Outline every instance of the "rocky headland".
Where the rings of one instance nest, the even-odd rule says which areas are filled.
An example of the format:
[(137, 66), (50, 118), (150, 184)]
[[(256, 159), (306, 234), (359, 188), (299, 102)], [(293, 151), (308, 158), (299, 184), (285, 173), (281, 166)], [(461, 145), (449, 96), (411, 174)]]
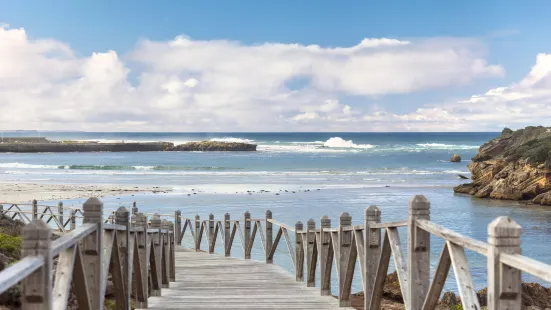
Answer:
[(551, 205), (551, 127), (535, 127), (531, 126), (515, 131), (505, 128), (500, 136), (482, 145), (478, 152), (469, 165), (469, 169), (472, 175), (472, 183), (460, 185), (454, 188), (454, 192), (469, 194), (479, 198), (487, 198), (524, 201), (544, 205)]
[(105, 143), (90, 141), (51, 141), (44, 138), (5, 138), (0, 145), (0, 153), (4, 153), (8, 152), (15, 153), (30, 153), (49, 152), (53, 153), (62, 152), (144, 152), (167, 151), (256, 151), (257, 144), (212, 141), (190, 142), (179, 145), (169, 142), (127, 142)]

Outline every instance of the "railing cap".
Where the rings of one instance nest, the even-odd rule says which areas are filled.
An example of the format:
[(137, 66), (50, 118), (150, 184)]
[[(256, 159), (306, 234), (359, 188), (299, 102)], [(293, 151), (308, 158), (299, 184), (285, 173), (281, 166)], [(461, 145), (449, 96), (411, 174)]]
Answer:
[(488, 226), (488, 233), (489, 237), (504, 238), (520, 238), (522, 231), (522, 227), (512, 219), (507, 216), (501, 216), (492, 221)]
[(295, 225), (295, 229), (298, 230), (302, 230), (303, 228), (303, 223), (300, 221), (298, 221)]
[(272, 218), (272, 211), (270, 210), (266, 210), (265, 214), (267, 218)]
[(324, 215), (320, 220), (320, 226), (326, 228), (331, 227), (331, 219), (326, 215)]
[(339, 222), (341, 226), (347, 226), (351, 225), (352, 218), (348, 212), (342, 212), (339, 218)]
[(314, 219), (309, 219), (307, 223), (307, 228), (310, 229), (315, 229), (316, 225), (316, 223)]

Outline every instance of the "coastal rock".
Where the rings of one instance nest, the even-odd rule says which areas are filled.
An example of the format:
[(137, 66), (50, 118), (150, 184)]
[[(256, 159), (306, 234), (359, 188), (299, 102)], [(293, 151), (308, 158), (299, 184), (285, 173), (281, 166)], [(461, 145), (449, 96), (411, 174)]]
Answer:
[(184, 144), (178, 145), (168, 150), (171, 151), (256, 151), (257, 145), (253, 144), (236, 142), (230, 142), (208, 141), (203, 141), (199, 142), (189, 142)]
[(455, 154), (451, 157), (450, 162), (461, 162), (461, 156), (457, 154)]
[(551, 205), (551, 128), (541, 127), (529, 127), (515, 131), (505, 129), (502, 135), (482, 145), (468, 166), (472, 176), (472, 183), (460, 185), (454, 188), (454, 192), (468, 194), (480, 198), (487, 198), (509, 200), (524, 200), (543, 205)]

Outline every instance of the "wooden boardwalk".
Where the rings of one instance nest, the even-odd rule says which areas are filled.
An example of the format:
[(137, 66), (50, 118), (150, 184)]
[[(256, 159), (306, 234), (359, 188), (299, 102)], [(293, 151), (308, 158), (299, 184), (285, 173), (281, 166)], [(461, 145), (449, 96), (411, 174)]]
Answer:
[(255, 261), (209, 254), (181, 248), (177, 248), (175, 255), (176, 282), (170, 284), (170, 288), (162, 289), (162, 297), (149, 297), (149, 309), (353, 309), (351, 308), (339, 308), (337, 299), (330, 296), (320, 296), (320, 288), (307, 288), (303, 283), (295, 281), (295, 277), (287, 271), (276, 265)]

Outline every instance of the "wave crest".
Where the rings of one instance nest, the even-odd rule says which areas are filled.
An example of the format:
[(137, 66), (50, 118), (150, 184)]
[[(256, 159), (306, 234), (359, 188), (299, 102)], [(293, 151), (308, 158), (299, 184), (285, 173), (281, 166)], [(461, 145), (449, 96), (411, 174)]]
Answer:
[(323, 144), (324, 147), (335, 148), (350, 148), (365, 149), (369, 149), (375, 147), (374, 145), (368, 144), (356, 144), (351, 140), (345, 140), (340, 137), (333, 137), (329, 139)]

